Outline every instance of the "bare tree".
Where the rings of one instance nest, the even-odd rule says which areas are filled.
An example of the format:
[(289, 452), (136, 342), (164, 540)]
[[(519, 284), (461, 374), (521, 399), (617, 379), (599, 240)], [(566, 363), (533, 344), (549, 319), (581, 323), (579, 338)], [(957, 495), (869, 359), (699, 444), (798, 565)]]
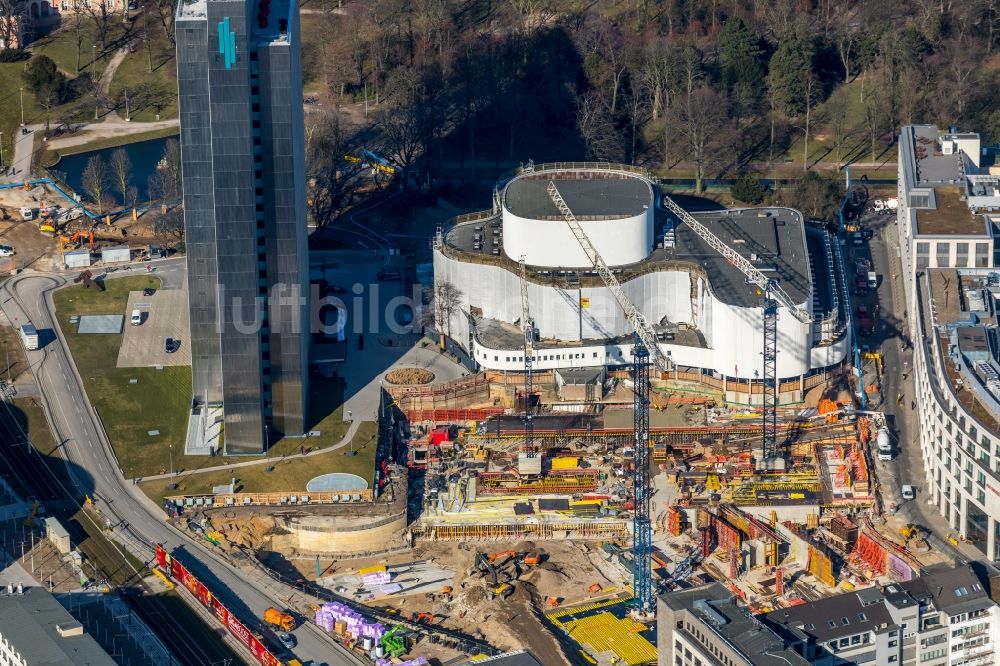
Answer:
[(872, 163), (876, 161), (877, 142), (882, 121), (885, 115), (885, 110), (883, 106), (881, 95), (875, 94), (869, 94), (865, 99), (863, 104), (865, 121), (870, 141), (871, 159)]
[(452, 337), (451, 322), (454, 312), (459, 308), (464, 293), (452, 282), (442, 279), (435, 283), (432, 299), (436, 318), (436, 327), (440, 330), (444, 325), (446, 335), (450, 338)]
[(74, 44), (76, 49), (75, 73), (79, 74), (81, 70), (81, 61), (82, 45), (87, 36), (84, 30), (84, 21), (85, 17), (82, 11), (74, 11), (70, 13)]
[(589, 91), (577, 99), (577, 129), (585, 145), (587, 158), (592, 160), (614, 162), (621, 162), (624, 158), (624, 148), (622, 138), (615, 127), (611, 111), (597, 91)]
[(176, 12), (176, 0), (147, 0), (143, 11), (152, 11), (160, 23), (166, 36), (172, 45), (176, 45), (175, 36), (175, 28), (174, 23)]
[(847, 135), (847, 123), (848, 105), (843, 90), (837, 90), (827, 102), (827, 110), (829, 114), (829, 122), (833, 133), (834, 151), (836, 163), (836, 167), (838, 171), (842, 168), (843, 152), (843, 148)]
[(153, 224), (153, 231), (155, 235), (163, 239), (183, 240), (184, 236), (184, 222), (182, 209), (178, 207), (173, 207), (157, 217)]
[(820, 89), (820, 84), (815, 75), (811, 71), (805, 75), (804, 86), (804, 100), (805, 104), (804, 125), (803, 170), (808, 170), (809, 150), (809, 143), (811, 127), (811, 115), (814, 104), (818, 101)]
[(677, 117), (676, 123), (688, 149), (688, 158), (695, 164), (695, 185), (697, 193), (704, 191), (704, 179), (708, 169), (719, 152), (714, 149), (724, 144), (725, 140), (723, 135), (728, 127), (728, 118), (727, 101), (720, 93), (706, 85), (693, 89), (685, 102), (675, 106)]
[(178, 200), (181, 196), (181, 176), (180, 151), (179, 141), (170, 137), (165, 143), (163, 156), (156, 168), (155, 172), (148, 178), (148, 188), (150, 200), (162, 199), (166, 202)]
[(84, 191), (88, 194), (98, 209), (98, 214), (103, 214), (107, 203), (109, 179), (107, 164), (98, 154), (89, 159), (82, 175), (82, 183)]
[[(415, 164), (422, 151), (422, 133), (419, 126), (420, 121), (418, 112), (411, 103), (405, 102), (401, 105), (384, 109), (378, 114), (378, 125), (382, 131), (382, 148), (387, 155), (400, 165), (404, 172), (404, 187), (408, 185), (411, 180), (411, 175), (416, 171)], [(415, 181), (419, 189), (420, 179), (416, 177)]]
[(112, 28), (116, 17), (109, 7), (111, 0), (93, 0), (87, 3), (81, 2), (79, 11), (83, 11), (86, 15), (92, 19), (95, 31), (95, 36), (101, 47), (101, 52), (106, 51), (110, 40)]
[(341, 111), (335, 110), (322, 116), (307, 128), (306, 167), (309, 191), (308, 202), (310, 213), (318, 229), (326, 227), (349, 206), (362, 181), (363, 170), (361, 160), (355, 153), (359, 147), (345, 129)]
[(4, 48), (13, 48), (15, 44), (22, 46), (18, 41), (18, 31), (24, 27), (27, 19), (27, 3), (23, 0), (0, 0), (0, 45)]
[(130, 187), (132, 165), (125, 148), (118, 148), (112, 152), (109, 158), (109, 165), (113, 187), (122, 197), (123, 206), (127, 204), (127, 195)]

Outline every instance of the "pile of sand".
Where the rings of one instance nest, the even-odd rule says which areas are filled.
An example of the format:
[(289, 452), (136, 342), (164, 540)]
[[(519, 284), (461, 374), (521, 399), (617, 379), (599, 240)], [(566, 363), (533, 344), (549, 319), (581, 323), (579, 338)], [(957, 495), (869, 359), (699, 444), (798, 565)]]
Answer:
[(427, 384), (434, 380), (435, 375), (431, 371), (421, 368), (411, 368), (398, 368), (386, 374), (386, 380), (391, 383), (399, 385), (404, 384)]

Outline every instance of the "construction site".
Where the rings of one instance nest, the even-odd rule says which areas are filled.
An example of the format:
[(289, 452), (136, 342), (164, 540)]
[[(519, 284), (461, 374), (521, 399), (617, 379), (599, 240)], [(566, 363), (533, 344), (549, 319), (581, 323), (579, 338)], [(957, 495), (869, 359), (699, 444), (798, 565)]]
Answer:
[[(719, 580), (758, 614), (871, 585), (910, 579), (945, 556), (928, 548), (924, 527), (903, 522), (881, 501), (875, 463), (887, 425), (880, 412), (859, 409), (859, 397), (877, 407), (882, 360), (870, 352), (861, 378), (850, 373), (851, 311), (848, 286), (859, 268), (844, 263), (836, 239), (788, 209), (717, 211), (692, 216), (637, 172), (608, 165), (553, 167), (529, 165), (518, 177), (497, 186), (492, 210), (455, 219), (435, 240), (435, 278), (463, 285), (463, 298), (437, 310), (440, 349), (473, 364), (475, 371), (459, 379), (426, 383), (417, 371), (385, 378), (380, 438), (393, 453), (377, 461), (390, 492), (340, 492), (203, 498), (209, 523), (197, 526), (222, 544), (255, 551), (259, 559), (337, 600), (316, 610), (316, 620), (371, 657), (379, 646), (359, 636), (389, 634), (397, 658), (449, 659), (469, 641), (502, 650), (527, 648), (548, 663), (642, 664), (656, 662), (656, 595)], [(536, 224), (549, 243), (527, 242), (528, 228)], [(367, 617), (379, 619), (379, 628), (366, 628)]]

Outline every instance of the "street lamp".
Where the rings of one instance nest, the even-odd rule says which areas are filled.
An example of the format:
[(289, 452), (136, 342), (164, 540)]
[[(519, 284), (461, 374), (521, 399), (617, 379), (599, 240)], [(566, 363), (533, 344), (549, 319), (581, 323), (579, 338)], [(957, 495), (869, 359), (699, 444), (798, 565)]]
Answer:
[(23, 86), (19, 88), (21, 120), (20, 125), (23, 127), (25, 124), (24, 115), (23, 92)]
[(127, 88), (124, 88), (125, 105), (126, 109), (125, 121), (128, 122), (130, 121), (129, 105), (127, 92)]
[(174, 468), (172, 458), (172, 442), (170, 442), (168, 446), (169, 450), (170, 468), (170, 472), (172, 478), (174, 475)]

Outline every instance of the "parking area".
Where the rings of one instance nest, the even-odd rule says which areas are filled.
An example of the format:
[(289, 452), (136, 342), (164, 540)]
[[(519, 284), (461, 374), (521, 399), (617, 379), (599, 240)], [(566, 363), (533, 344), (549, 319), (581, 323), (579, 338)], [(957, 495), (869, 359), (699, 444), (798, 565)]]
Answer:
[[(187, 339), (189, 335), (189, 318), (186, 291), (181, 289), (156, 290), (150, 297), (139, 291), (130, 292), (125, 315), (124, 333), (117, 361), (117, 368), (191, 365), (191, 350)], [(165, 344), (167, 337), (179, 342), (174, 353), (167, 353)], [(142, 313), (142, 324), (131, 325), (131, 315), (135, 309)]]

